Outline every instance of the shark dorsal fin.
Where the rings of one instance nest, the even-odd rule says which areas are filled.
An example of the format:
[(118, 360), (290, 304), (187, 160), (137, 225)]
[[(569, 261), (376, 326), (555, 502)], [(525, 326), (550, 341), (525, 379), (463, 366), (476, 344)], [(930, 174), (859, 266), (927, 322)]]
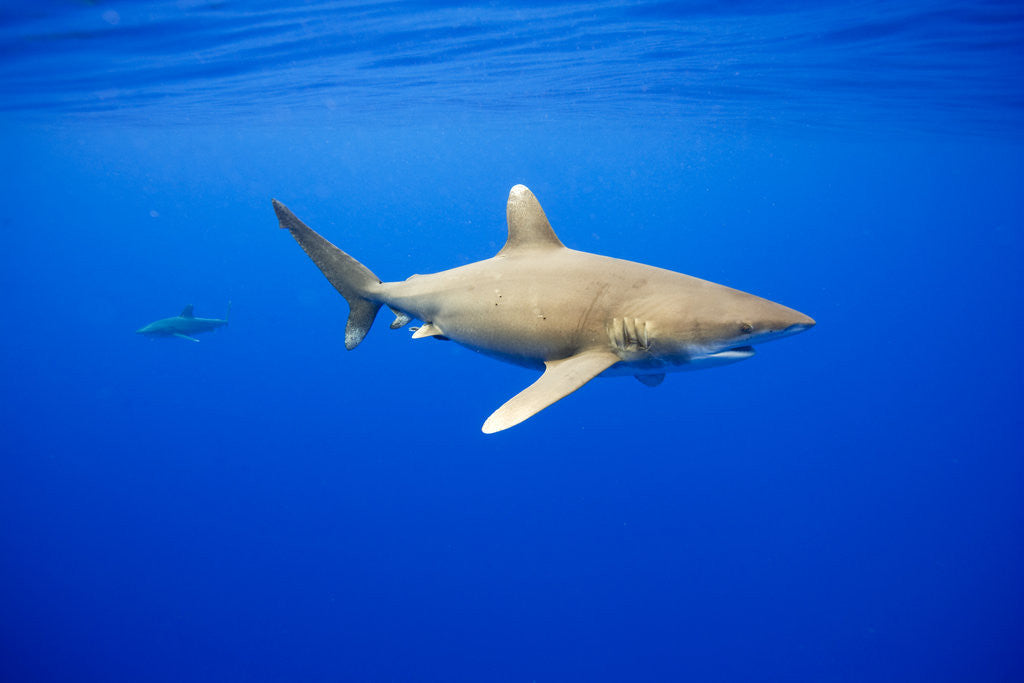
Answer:
[(190, 318), (194, 317), (193, 313), (194, 305), (190, 304), (186, 305), (182, 312), (181, 311), (180, 317)]
[(542, 249), (565, 248), (556, 235), (537, 199), (529, 189), (520, 184), (513, 187), (510, 192), (507, 207), (508, 238), (499, 255), (507, 255), (511, 252), (527, 249)]

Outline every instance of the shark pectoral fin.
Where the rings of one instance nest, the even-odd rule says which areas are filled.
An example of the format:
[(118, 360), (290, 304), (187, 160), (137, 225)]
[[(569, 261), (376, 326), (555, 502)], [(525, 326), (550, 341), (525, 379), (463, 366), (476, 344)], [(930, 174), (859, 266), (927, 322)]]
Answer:
[(505, 403), (486, 420), (481, 430), (488, 434), (500, 431), (516, 425), (578, 389), (621, 359), (616, 354), (606, 350), (596, 350), (581, 353), (562, 360), (545, 362), (545, 372), (538, 380)]
[(658, 373), (656, 374), (639, 374), (635, 375), (636, 379), (648, 387), (655, 387), (662, 383), (665, 377), (665, 373)]
[(431, 323), (426, 323), (417, 329), (412, 336), (413, 339), (416, 339), (433, 336), (440, 337), (445, 337), (441, 330)]
[(174, 336), (184, 339), (199, 343), (200, 340), (182, 333), (174, 333)]

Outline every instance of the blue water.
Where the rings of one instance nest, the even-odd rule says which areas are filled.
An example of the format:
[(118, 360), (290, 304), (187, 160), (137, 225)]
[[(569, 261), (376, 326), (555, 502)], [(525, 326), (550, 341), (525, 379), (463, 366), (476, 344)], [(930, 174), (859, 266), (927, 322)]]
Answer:
[[(1024, 460), (1020, 339), (1024, 330), (1024, 6), (1010, 2), (648, 3), (289, 3), (182, 0), (175, 2), (9, 2), (0, 7), (0, 139), (3, 428), (0, 432), (0, 680), (19, 681), (1024, 681)], [(529, 185), (567, 246), (662, 266), (755, 293), (813, 315), (813, 331), (761, 347), (756, 358), (727, 368), (673, 375), (653, 390), (629, 378), (599, 379), (518, 427), (489, 437), (479, 433), (483, 419), (536, 376), (448, 344), (389, 330), (384, 313), (359, 349), (343, 350), (346, 305), (274, 219), (272, 196), (389, 281), (491, 257), (505, 240), (504, 203), (512, 184)], [(231, 324), (194, 342), (144, 339), (133, 331), (193, 303), (198, 316), (222, 317), (231, 301)]]

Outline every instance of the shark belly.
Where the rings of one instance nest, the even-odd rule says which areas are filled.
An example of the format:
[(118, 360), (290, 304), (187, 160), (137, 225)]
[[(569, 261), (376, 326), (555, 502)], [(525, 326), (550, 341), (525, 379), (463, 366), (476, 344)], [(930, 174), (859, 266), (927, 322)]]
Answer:
[(509, 258), (496, 258), (436, 274), (415, 276), (406, 282), (385, 284), (384, 302), (393, 308), (432, 325), (439, 335), (497, 359), (530, 367), (541, 367), (545, 361), (569, 357), (585, 348), (608, 347), (602, 306), (596, 305), (610, 288), (586, 268), (572, 262), (549, 266), (534, 259), (525, 263)]
[(436, 274), (415, 276), (404, 282), (385, 284), (385, 303), (430, 325), (430, 331), (424, 335), (449, 339), (494, 359), (540, 370), (546, 362), (569, 358), (585, 350), (605, 350), (619, 359), (599, 376), (659, 375), (720, 367), (753, 357), (754, 349), (748, 346), (714, 350), (697, 347), (672, 348), (659, 341), (659, 321), (667, 316), (662, 298), (651, 293), (673, 287), (703, 287), (710, 283), (653, 267), (567, 249), (550, 263), (534, 254), (530, 259), (494, 258)]

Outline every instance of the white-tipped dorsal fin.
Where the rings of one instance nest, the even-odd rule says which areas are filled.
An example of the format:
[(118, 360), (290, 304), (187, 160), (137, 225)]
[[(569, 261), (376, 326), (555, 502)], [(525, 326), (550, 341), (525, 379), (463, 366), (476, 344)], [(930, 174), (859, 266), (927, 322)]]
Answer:
[(544, 374), (535, 382), (505, 403), (486, 420), (482, 428), (483, 432), (488, 434), (503, 430), (516, 425), (578, 389), (621, 359), (609, 350), (594, 350), (583, 352), (565, 359), (546, 362)]
[(565, 248), (557, 237), (537, 199), (529, 189), (520, 184), (513, 187), (510, 192), (507, 205), (508, 238), (506, 243), (499, 253), (507, 255), (511, 252), (529, 249), (542, 249)]
[(188, 305), (187, 304), (181, 313), (180, 317), (190, 318), (194, 317), (193, 311), (194, 307), (193, 303)]

